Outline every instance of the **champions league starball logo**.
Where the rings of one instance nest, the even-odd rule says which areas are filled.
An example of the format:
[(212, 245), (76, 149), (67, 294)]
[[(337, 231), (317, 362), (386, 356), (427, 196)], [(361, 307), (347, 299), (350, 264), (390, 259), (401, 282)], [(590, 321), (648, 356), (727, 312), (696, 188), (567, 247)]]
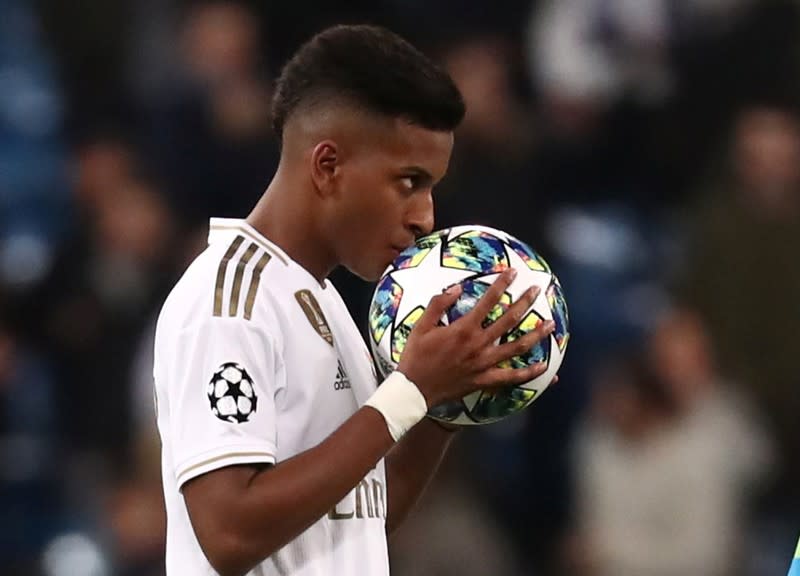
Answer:
[(240, 423), (247, 422), (252, 414), (257, 411), (257, 400), (253, 380), (245, 369), (239, 363), (229, 362), (223, 364), (213, 375), (207, 386), (207, 395), (212, 413), (221, 420), (232, 423)]

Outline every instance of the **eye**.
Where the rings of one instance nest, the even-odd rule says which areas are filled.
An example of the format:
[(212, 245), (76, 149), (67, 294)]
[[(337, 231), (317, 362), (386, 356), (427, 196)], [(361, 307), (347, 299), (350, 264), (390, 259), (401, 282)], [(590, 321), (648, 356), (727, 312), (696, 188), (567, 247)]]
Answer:
[(404, 173), (402, 171), (398, 176), (397, 181), (404, 192), (413, 193), (431, 186), (434, 184), (432, 177), (428, 174), (424, 172), (414, 170), (410, 170)]

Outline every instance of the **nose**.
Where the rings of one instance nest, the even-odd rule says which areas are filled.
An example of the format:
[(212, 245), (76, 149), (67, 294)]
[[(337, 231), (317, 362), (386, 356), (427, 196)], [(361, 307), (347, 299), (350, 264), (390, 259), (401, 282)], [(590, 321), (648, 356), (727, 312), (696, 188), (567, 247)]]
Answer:
[(428, 189), (413, 196), (412, 201), (407, 214), (407, 227), (413, 232), (415, 237), (419, 237), (429, 234), (433, 231), (434, 223), (434, 208), (432, 194), (432, 190)]

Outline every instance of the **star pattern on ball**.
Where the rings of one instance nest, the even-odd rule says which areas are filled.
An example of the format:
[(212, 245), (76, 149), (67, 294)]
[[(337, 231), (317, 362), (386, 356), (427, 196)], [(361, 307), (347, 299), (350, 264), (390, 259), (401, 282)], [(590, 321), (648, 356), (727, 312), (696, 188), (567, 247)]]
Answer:
[[(403, 295), (396, 315), (397, 319), (402, 320), (413, 310), (419, 306), (425, 307), (429, 302), (431, 294), (440, 292), (442, 283), (450, 286), (459, 283), (465, 279), (475, 275), (474, 271), (444, 268), (440, 266), (442, 244), (440, 243), (425, 257), (419, 265), (413, 268), (399, 269), (392, 272), (392, 278), (403, 290)], [(431, 273), (425, 273), (427, 269)]]
[[(535, 270), (531, 270), (529, 278), (535, 282), (522, 282), (519, 276), (508, 288), (507, 290), (511, 295), (514, 302), (532, 285), (537, 285), (541, 287), (541, 292), (537, 299), (543, 296), (545, 289), (549, 284), (551, 277), (551, 273)], [(528, 268), (527, 264), (523, 258), (514, 250), (507, 246), (506, 251), (508, 255), (510, 267), (514, 268), (518, 270), (523, 270)]]

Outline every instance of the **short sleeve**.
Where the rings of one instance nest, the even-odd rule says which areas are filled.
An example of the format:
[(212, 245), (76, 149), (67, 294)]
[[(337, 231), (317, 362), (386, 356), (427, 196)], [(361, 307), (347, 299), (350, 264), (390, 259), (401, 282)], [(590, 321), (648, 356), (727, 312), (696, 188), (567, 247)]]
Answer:
[(278, 387), (277, 378), (281, 363), (274, 337), (253, 323), (237, 318), (211, 317), (201, 324), (185, 328), (177, 337), (163, 374), (166, 380), (163, 384), (169, 407), (169, 437), (162, 440), (169, 445), (178, 487), (193, 478), (216, 469), (235, 464), (274, 463), (276, 451), (276, 425), (275, 394)]

